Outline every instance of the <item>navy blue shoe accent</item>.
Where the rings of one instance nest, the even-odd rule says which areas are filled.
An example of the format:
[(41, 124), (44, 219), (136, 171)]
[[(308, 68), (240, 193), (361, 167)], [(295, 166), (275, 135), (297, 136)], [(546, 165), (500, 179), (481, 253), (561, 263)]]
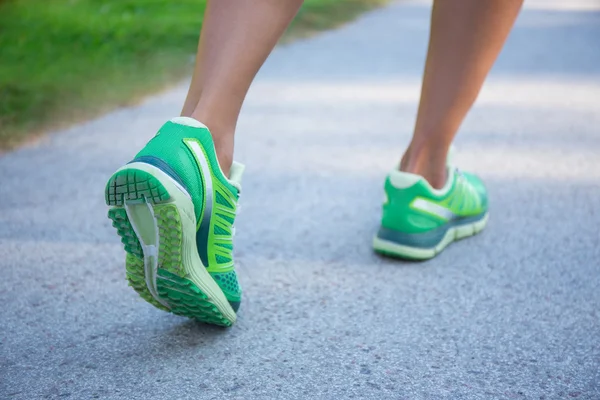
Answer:
[(127, 164), (130, 164), (136, 162), (140, 162), (144, 163), (149, 164), (159, 169), (165, 173), (173, 179), (183, 187), (188, 193), (190, 192), (182, 180), (177, 174), (166, 162), (159, 158), (154, 156), (144, 155), (146, 156), (141, 156), (136, 158)]
[(228, 300), (229, 303), (234, 311), (237, 313), (240, 307), (241, 303), (241, 301), (234, 301)]
[(382, 227), (381, 226), (376, 236), (380, 239), (392, 242), (400, 245), (428, 249), (437, 246), (443, 239), (446, 233), (450, 228), (474, 223), (480, 221), (487, 215), (487, 211), (475, 216), (465, 217), (458, 217), (439, 227), (423, 233), (405, 233)]

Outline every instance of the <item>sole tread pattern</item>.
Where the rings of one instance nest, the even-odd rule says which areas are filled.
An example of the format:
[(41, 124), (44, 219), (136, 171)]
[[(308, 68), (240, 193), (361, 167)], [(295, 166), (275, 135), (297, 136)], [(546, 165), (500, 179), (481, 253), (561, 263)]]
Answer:
[(142, 248), (129, 220), (125, 209), (121, 208), (111, 208), (108, 213), (108, 217), (113, 221), (112, 226), (116, 228), (126, 251), (127, 252), (143, 260), (143, 253)]
[(175, 314), (198, 320), (204, 322), (216, 325), (225, 326), (231, 326), (231, 322), (225, 318), (215, 305), (209, 301), (207, 296), (189, 279), (182, 278), (163, 269), (159, 269), (158, 274), (158, 292), (161, 297), (167, 300), (171, 307), (171, 311)]
[(126, 276), (128, 283), (144, 300), (158, 308), (165, 311), (171, 311), (166, 307), (164, 306), (155, 299), (147, 288), (144, 273), (144, 261), (141, 259), (129, 253), (126, 256)]
[[(177, 206), (169, 201), (170, 195), (158, 179), (145, 171), (130, 169), (117, 171), (110, 179), (106, 188), (106, 203), (114, 207), (109, 210), (108, 217), (112, 220), (126, 251), (126, 275), (129, 285), (145, 300), (159, 309), (207, 323), (223, 326), (231, 326), (232, 322), (227, 319), (194, 282), (189, 280), (182, 263), (182, 248), (183, 238), (182, 223)], [(142, 247), (123, 206), (128, 202), (135, 203), (147, 202), (152, 203), (159, 233), (157, 284), (158, 296), (169, 304), (170, 309), (164, 306), (153, 297), (146, 284)]]
[(144, 171), (133, 169), (124, 169), (114, 174), (109, 180), (106, 186), (105, 194), (105, 198), (107, 205), (114, 206), (123, 206), (126, 201), (148, 201), (154, 204), (164, 202), (170, 199), (170, 195), (159, 180), (150, 174)]

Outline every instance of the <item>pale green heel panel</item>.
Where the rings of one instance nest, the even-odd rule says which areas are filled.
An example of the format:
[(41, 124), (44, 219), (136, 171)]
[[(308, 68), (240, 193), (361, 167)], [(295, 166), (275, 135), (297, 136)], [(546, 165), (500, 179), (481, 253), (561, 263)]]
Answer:
[(110, 206), (123, 206), (125, 201), (146, 200), (155, 204), (164, 202), (170, 199), (170, 195), (161, 182), (148, 172), (135, 169), (123, 169), (115, 173), (109, 180), (106, 186), (105, 195), (106, 204)]

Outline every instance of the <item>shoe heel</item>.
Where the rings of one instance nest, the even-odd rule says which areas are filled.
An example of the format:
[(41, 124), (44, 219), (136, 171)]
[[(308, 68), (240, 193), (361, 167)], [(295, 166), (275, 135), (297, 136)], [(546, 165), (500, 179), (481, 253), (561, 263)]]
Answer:
[[(131, 166), (117, 171), (109, 180), (106, 186), (105, 197), (107, 205), (112, 206), (107, 215), (112, 220), (127, 253), (126, 260), (126, 275), (130, 286), (145, 300), (160, 309), (208, 323), (230, 327), (235, 320), (235, 313), (216, 284), (200, 263), (200, 270), (205, 276), (200, 281), (208, 282), (208, 286), (202, 289), (193, 281), (183, 264), (190, 264), (189, 256), (184, 261), (184, 248), (191, 246), (195, 249), (195, 236), (186, 239), (189, 243), (184, 244), (184, 226), (177, 202), (181, 195), (173, 197), (165, 187), (168, 183), (169, 177), (164, 185), (159, 179), (160, 172), (151, 173)], [(220, 307), (214, 304), (216, 291), (221, 292)], [(184, 210), (184, 217), (193, 219), (193, 209), (191, 218)], [(195, 219), (191, 223), (195, 227)], [(175, 191), (180, 189), (172, 187)]]

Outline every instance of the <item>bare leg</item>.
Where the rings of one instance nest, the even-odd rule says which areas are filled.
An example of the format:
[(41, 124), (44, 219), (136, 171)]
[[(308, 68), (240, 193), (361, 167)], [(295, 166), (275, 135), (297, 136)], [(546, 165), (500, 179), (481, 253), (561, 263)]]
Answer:
[(208, 3), (206, 11), (197, 54), (196, 64), (190, 88), (182, 112), (182, 116), (191, 116), (208, 126), (213, 136), (221, 168), (227, 175), (233, 159), (234, 133), (239, 113), (244, 99), (254, 77), (293, 18), (302, 4), (302, 0), (261, 0), (253, 1), (221, 0), (213, 0)]
[(488, 73), (499, 53), (522, 5), (523, 0), (435, 0), (432, 14), (430, 40), (424, 75), (419, 108), (413, 138), (401, 161), (401, 170), (418, 174), (424, 176), (433, 187), (440, 188), (446, 183), (446, 159), (449, 148), (461, 123), (474, 102)]

